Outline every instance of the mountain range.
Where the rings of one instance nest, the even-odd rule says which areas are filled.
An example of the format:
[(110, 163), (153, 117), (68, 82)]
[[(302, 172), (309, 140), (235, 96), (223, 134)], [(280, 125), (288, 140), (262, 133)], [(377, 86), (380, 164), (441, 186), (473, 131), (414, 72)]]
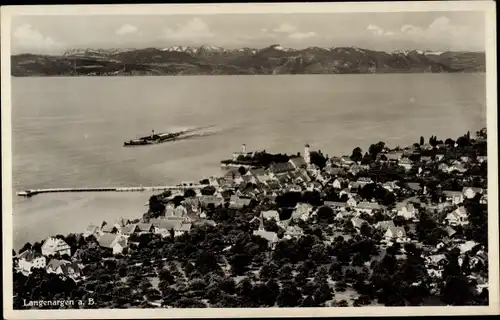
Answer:
[(60, 55), (19, 54), (11, 56), (11, 75), (16, 76), (116, 76), (139, 75), (212, 75), (305, 74), (402, 73), (424, 73), (485, 72), (485, 52), (439, 52), (412, 50), (400, 50), (393, 52), (387, 52), (351, 47), (310, 47), (303, 49), (289, 49), (276, 44), (261, 49), (249, 48), (229, 49), (213, 46), (174, 46), (166, 48), (126, 49), (75, 49), (69, 50)]

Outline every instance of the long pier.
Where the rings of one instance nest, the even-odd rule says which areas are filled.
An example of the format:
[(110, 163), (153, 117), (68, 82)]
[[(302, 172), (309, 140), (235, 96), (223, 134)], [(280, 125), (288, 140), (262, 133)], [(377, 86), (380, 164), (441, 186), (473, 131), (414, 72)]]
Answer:
[(133, 192), (154, 191), (179, 190), (181, 191), (189, 189), (201, 189), (208, 186), (207, 184), (204, 185), (199, 184), (195, 185), (186, 185), (164, 186), (151, 186), (129, 187), (105, 187), (83, 188), (59, 188), (37, 189), (30, 189), (22, 191), (18, 191), (16, 194), (20, 196), (30, 197), (37, 194), (50, 193), (57, 193), (80, 192)]

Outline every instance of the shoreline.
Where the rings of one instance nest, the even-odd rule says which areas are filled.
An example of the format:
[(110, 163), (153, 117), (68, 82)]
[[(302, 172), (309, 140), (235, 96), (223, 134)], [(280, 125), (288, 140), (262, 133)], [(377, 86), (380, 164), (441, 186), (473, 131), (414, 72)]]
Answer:
[[(226, 163), (232, 160), (220, 160), (220, 167), (221, 169), (229, 171), (243, 167), (248, 170), (252, 168), (257, 169), (260, 167), (254, 165), (250, 165), (234, 163)], [(143, 190), (146, 192), (151, 192), (153, 197), (160, 194), (153, 191), (159, 191), (154, 189), (156, 187), (146, 187), (151, 189), (149, 190)], [(413, 146), (409, 145), (404, 147), (397, 146), (396, 149), (389, 149), (390, 151), (399, 150), (405, 150)], [(278, 153), (276, 154), (270, 154), (273, 155), (283, 155), (291, 158), (294, 157), (300, 156), (300, 152), (296, 155), (290, 155)], [(71, 234), (80, 235), (84, 235), (84, 231), (79, 233), (69, 233)], [(217, 179), (222, 178), (213, 176), (209, 178), (210, 179)], [(134, 219), (141, 219), (142, 217), (135, 216)], [(202, 181), (208, 178), (205, 177), (199, 180)], [(175, 186), (182, 186), (182, 183), (180, 183)], [(334, 156), (331, 158), (338, 158), (338, 156)], [(346, 154), (341, 157), (348, 157)], [(202, 185), (206, 187), (211, 185)], [(123, 192), (115, 192), (120, 194)], [(69, 235), (67, 232), (65, 236)], [(257, 152), (263, 152), (261, 151), (254, 151)], [(480, 130), (486, 130), (485, 128)], [(143, 206), (147, 206), (147, 203)], [(126, 186), (122, 188), (127, 188)], [(70, 189), (72, 188), (67, 188)], [(44, 240), (39, 240), (42, 241)]]
[[(201, 190), (188, 189), (178, 193), (168, 191), (150, 196), (148, 212), (132, 220), (121, 218), (114, 224), (104, 221), (100, 226), (92, 223), (82, 232), (48, 237), (48, 248), (43, 241), (25, 245), (14, 258), (15, 288), (35, 274), (45, 278), (73, 279), (75, 288), (85, 289), (89, 286), (118, 285), (122, 291), (124, 283), (128, 283), (127, 298), (98, 301), (91, 293), (77, 298), (95, 299), (100, 307), (115, 305), (178, 308), (192, 307), (279, 306), (355, 307), (374, 305), (439, 305), (460, 302), (437, 287), (441, 280), (442, 265), (433, 260), (457, 250), (460, 254), (447, 256), (451, 264), (459, 258), (471, 265), (458, 275), (470, 292), (462, 304), (488, 304), (488, 270), (478, 259), (487, 259), (487, 240), (481, 232), (487, 219), (486, 129), (478, 130), (475, 139), (470, 137), (470, 132), (453, 140), (449, 138), (443, 141), (434, 136), (404, 148), (391, 149), (382, 142), (372, 144), (364, 156), (360, 147), (354, 148), (351, 156), (327, 157), (305, 145), (303, 156), (247, 152), (244, 144), (241, 151), (233, 154), (233, 162), (250, 161), (261, 162), (260, 168), (230, 170), (222, 177), (207, 177), (208, 186)], [(272, 297), (243, 300), (233, 300), (249, 293), (222, 293), (224, 300), (212, 290), (202, 291), (215, 276), (233, 283), (236, 289), (247, 283), (252, 289), (267, 288), (275, 293)], [(381, 277), (391, 263), (399, 267), (395, 270), (411, 287), (415, 286), (426, 294), (410, 297), (395, 296), (379, 291), (386, 285)], [(455, 180), (467, 171), (479, 179), (471, 185), (455, 186), (445, 179), (432, 182), (438, 171)], [(19, 291), (13, 305), (19, 309), (37, 307), (26, 303), (27, 295)], [(109, 266), (96, 273), (103, 263), (121, 267), (107, 278), (101, 278)], [(290, 300), (290, 292), (299, 293), (314, 285), (311, 295)], [(291, 269), (292, 281), (272, 275), (284, 268)], [(310, 248), (302, 248), (299, 241), (303, 236), (311, 241), (315, 257), (310, 257)], [(32, 265), (27, 259), (47, 262), (46, 266)], [(468, 209), (480, 216), (468, 219)], [(66, 266), (58, 273), (54, 265)], [(297, 253), (286, 257), (292, 247)], [(281, 215), (290, 209), (290, 217)], [(259, 194), (258, 188), (270, 193)], [(405, 270), (409, 267), (414, 269), (408, 274)], [(411, 263), (415, 258), (421, 262)]]

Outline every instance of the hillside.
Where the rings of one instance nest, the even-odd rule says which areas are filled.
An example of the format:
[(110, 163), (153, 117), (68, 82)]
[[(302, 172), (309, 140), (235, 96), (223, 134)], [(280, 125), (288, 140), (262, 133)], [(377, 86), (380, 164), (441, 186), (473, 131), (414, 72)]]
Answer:
[(351, 47), (324, 48), (314, 47), (298, 50), (282, 48), (279, 43), (262, 49), (244, 48), (232, 50), (211, 46), (192, 47), (186, 46), (178, 46), (167, 48), (123, 49), (78, 49), (70, 50), (59, 56), (27, 54), (12, 55), (11, 60), (11, 75), (16, 76), (76, 76), (87, 75), (91, 76), (136, 75), (226, 75), (249, 74), (330, 74), (375, 73), (416, 73), (481, 72), (485, 72), (485, 52), (444, 52), (398, 51), (390, 53)]

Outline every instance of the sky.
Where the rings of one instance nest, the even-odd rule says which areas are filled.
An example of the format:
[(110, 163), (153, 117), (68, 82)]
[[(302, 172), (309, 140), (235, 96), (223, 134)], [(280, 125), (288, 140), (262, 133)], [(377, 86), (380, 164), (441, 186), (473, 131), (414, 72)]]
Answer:
[(402, 49), (410, 49), (444, 51), (450, 50), (485, 51), (485, 32), (484, 11), (438, 11), (433, 12), (322, 13), (248, 14), (160, 15), (40, 15), (34, 16), (20, 15), (12, 17), (11, 40), (11, 50), (12, 54), (27, 53), (58, 54), (70, 49), (81, 48), (137, 48), (156, 47), (163, 48), (175, 45), (207, 45), (220, 46), (230, 49), (244, 47), (260, 48), (275, 44), (290, 48), (305, 48), (310, 46), (329, 47), (352, 46), (374, 50), (391, 51)]

